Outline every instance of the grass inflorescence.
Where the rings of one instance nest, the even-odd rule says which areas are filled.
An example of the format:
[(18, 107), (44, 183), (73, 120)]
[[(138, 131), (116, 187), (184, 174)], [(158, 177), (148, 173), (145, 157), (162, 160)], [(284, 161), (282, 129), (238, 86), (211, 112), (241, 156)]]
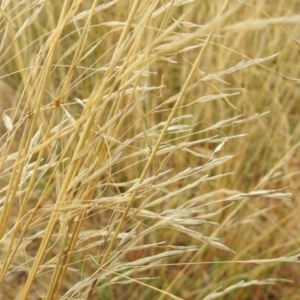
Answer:
[(3, 299), (207, 299), (283, 299), (299, 295), (297, 268), (299, 259), (298, 234), (299, 199), (297, 194), (299, 170), (299, 45), (298, 37), (300, 16), (297, 12), (297, 0), (290, 1), (288, 6), (282, 1), (197, 1), (184, 0), (82, 1), (6, 0), (1, 3), (0, 18), (0, 102), (2, 115), (0, 148), (0, 254), (0, 294)]

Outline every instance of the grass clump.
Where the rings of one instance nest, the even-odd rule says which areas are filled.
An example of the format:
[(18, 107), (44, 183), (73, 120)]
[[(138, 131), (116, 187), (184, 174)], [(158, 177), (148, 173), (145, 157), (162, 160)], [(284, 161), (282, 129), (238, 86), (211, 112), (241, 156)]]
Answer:
[(298, 2), (292, 1), (288, 12), (278, 10), (271, 14), (278, 3), (263, 1), (257, 6), (241, 1), (25, 1), (13, 0), (2, 2), (0, 30), (2, 37), (0, 49), (3, 122), (1, 145), (1, 191), (0, 234), (1, 248), (0, 291), (6, 299), (225, 299), (280, 299), (298, 293), (297, 287), (291, 283), (297, 280), (298, 244), (297, 226), (298, 204), (292, 193), (297, 189), (297, 163), (299, 124), (295, 116), (299, 110), (296, 86), (299, 82), (295, 64), (298, 59), (296, 34), (300, 16), (295, 14)]

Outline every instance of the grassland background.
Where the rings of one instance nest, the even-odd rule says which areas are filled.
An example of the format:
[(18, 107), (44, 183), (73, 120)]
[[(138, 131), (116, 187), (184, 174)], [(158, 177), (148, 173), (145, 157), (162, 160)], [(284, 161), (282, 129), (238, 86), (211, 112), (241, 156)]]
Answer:
[[(299, 89), (300, 1), (246, 1), (242, 4), (237, 1), (79, 1), (2, 1), (0, 35), (1, 112), (11, 117), (15, 126), (10, 130), (9, 120), (1, 125), (1, 209), (0, 222), (1, 256), (0, 291), (1, 299), (268, 299), (298, 299), (300, 295), (297, 256), (299, 252), (299, 156), (300, 116)], [(176, 119), (165, 135), (163, 128), (172, 111)], [(255, 198), (243, 193), (267, 190), (271, 196), (258, 192)], [(220, 245), (214, 244), (213, 236), (220, 238)], [(239, 194), (236, 201), (225, 198)], [(246, 122), (235, 121), (257, 116)], [(150, 166), (143, 174), (148, 161)], [(274, 278), (287, 279), (275, 282)], [(145, 179), (146, 184), (137, 181)]]

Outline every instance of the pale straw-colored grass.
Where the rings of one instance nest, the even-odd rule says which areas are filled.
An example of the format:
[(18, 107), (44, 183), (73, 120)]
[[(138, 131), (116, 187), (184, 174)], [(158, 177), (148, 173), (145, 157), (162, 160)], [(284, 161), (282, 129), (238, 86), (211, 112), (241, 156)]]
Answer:
[[(0, 47), (3, 124), (1, 128), (1, 182), (0, 241), (1, 245), (0, 294), (3, 299), (217, 299), (251, 299), (251, 293), (255, 293), (255, 299), (267, 299), (273, 292), (272, 287), (284, 287), (279, 297), (288, 296), (295, 279), (293, 269), (298, 262), (297, 214), (299, 210), (296, 198), (297, 159), (299, 126), (292, 116), (300, 107), (290, 93), (289, 101), (281, 99), (289, 87), (295, 87), (300, 81), (285, 60), (287, 53), (273, 44), (286, 38), (297, 46), (294, 28), (300, 21), (295, 0), (290, 11), (270, 15), (277, 3), (263, 1), (256, 6), (242, 1), (116, 1), (25, 1), (2, 1), (0, 30), (2, 37)], [(283, 263), (290, 271), (279, 274)]]

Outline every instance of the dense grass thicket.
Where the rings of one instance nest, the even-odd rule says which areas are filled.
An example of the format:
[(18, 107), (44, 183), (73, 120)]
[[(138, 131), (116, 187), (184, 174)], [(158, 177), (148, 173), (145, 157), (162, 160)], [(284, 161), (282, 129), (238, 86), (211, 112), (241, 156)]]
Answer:
[(237, 299), (241, 300), (286, 299), (300, 299), (299, 254), (299, 226), (300, 204), (299, 196), (300, 76), (300, 1), (174, 0), (63, 0), (6, 0), (1, 2), (0, 17), (0, 128), (0, 299), (92, 300), (97, 299)]

